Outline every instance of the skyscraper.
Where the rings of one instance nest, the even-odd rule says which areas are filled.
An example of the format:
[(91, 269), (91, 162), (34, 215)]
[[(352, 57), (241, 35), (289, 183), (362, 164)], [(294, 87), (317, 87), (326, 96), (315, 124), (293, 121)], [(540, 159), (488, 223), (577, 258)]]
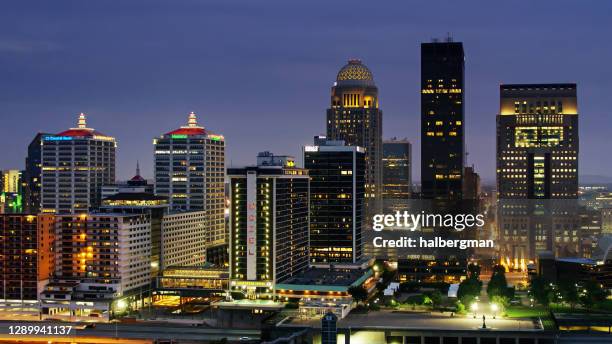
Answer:
[(365, 186), (365, 153), (363, 147), (353, 146), (346, 146), (343, 141), (334, 141), (328, 140), (324, 137), (315, 137), (314, 146), (304, 146), (304, 168), (308, 169), (310, 177), (310, 260), (314, 263), (357, 263), (363, 255), (364, 200)]
[(24, 194), (24, 207), (26, 212), (32, 214), (36, 214), (40, 212), (41, 200), (41, 170), (42, 162), (41, 158), (42, 152), (42, 138), (51, 134), (45, 133), (38, 133), (28, 146), (28, 150), (25, 165), (25, 176), (24, 176), (26, 188)]
[(225, 144), (224, 137), (213, 133), (198, 124), (196, 114), (192, 112), (189, 115), (188, 124), (164, 134), (154, 140), (155, 150), (155, 191), (156, 195), (168, 197), (171, 211), (206, 211), (206, 220), (204, 226), (208, 237), (207, 242), (211, 245), (220, 245), (225, 244), (224, 200), (225, 156)]
[(535, 259), (540, 251), (549, 251), (558, 256), (581, 256), (580, 220), (577, 206), (578, 188), (578, 154), (579, 150), (576, 84), (516, 84), (500, 86), (500, 111), (497, 117), (497, 171), (499, 244), (503, 263), (518, 269), (525, 269), (527, 263)]
[(500, 198), (537, 199), (576, 199), (578, 195), (578, 119), (576, 89), (576, 84), (517, 84), (517, 85), (500, 85), (500, 112), (497, 118), (497, 185)]
[(410, 142), (406, 140), (398, 140), (394, 138), (383, 142), (383, 201), (385, 213), (392, 213), (398, 210), (405, 210), (408, 201), (411, 197), (412, 191), (412, 146)]
[(445, 42), (422, 43), (421, 48), (421, 168), (422, 198), (429, 199), (441, 199), (456, 200), (461, 199), (462, 182), (465, 154), (464, 127), (464, 53), (462, 43), (449, 41)]
[(103, 185), (115, 183), (115, 160), (116, 142), (114, 138), (87, 127), (85, 114), (80, 113), (77, 127), (67, 130), (55, 135), (46, 135), (42, 137), (41, 212), (46, 213), (82, 213), (99, 206), (101, 202), (101, 189)]
[(227, 169), (230, 182), (230, 284), (232, 289), (245, 291), (249, 298), (270, 298), (274, 293), (276, 283), (281, 282), (308, 268), (308, 238), (309, 234), (308, 221), (309, 178), (307, 169), (296, 168), (293, 156), (276, 156), (266, 151), (257, 156), (257, 166)]
[(339, 70), (335, 83), (331, 90), (331, 106), (327, 111), (327, 137), (331, 140), (344, 140), (347, 145), (363, 147), (366, 153), (366, 216), (382, 211), (382, 112), (379, 108), (378, 91), (374, 81), (372, 72), (359, 60), (352, 59)]

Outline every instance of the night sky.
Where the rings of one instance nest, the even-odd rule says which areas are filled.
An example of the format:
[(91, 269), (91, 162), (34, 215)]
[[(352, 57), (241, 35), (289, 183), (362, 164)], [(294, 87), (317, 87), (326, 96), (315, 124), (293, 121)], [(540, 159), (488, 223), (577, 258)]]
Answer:
[(118, 139), (118, 179), (131, 178), (139, 158), (143, 176), (152, 178), (152, 138), (186, 123), (188, 112), (195, 111), (204, 127), (227, 137), (227, 166), (254, 163), (256, 152), (266, 150), (299, 157), (301, 145), (312, 143), (312, 136), (325, 133), (325, 112), (329, 104), (330, 89), (337, 72), (349, 58), (359, 58), (372, 70), (380, 95), (380, 105), (384, 112), (384, 137), (406, 137), (413, 142), (415, 180), (419, 180), (420, 43), (451, 33), (455, 41), (463, 41), (466, 54), (466, 118), (468, 159), (487, 182), (495, 179), (495, 116), (499, 108), (499, 83), (541, 83), (574, 82), (578, 83), (580, 122), (580, 174), (611, 175), (612, 62), (612, 1), (424, 1), (420, 2), (398, 1), (178, 1), (54, 1), (5, 1), (0, 7), (0, 169), (23, 168), (27, 145), (37, 131), (57, 133), (75, 125), (78, 112), (87, 112), (89, 126)]

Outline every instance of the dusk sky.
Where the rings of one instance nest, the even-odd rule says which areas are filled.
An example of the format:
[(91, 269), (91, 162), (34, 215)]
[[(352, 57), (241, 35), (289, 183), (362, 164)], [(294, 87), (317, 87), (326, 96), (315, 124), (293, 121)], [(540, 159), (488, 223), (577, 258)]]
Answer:
[(0, 9), (0, 169), (23, 168), (27, 145), (38, 131), (56, 133), (75, 126), (78, 112), (87, 112), (89, 126), (118, 139), (118, 180), (133, 176), (137, 158), (144, 177), (152, 178), (153, 138), (187, 123), (187, 114), (194, 110), (205, 127), (227, 138), (227, 167), (254, 163), (256, 152), (267, 150), (280, 154), (292, 154), (299, 158), (301, 146), (312, 142), (312, 136), (325, 133), (325, 113), (336, 74), (349, 58), (359, 58), (372, 70), (379, 92), (384, 122), (384, 137), (407, 137), (413, 144), (415, 181), (420, 177), (420, 43), (451, 34), (455, 41), (463, 41), (466, 54), (466, 127), (468, 160), (487, 182), (495, 179), (495, 117), (499, 108), (499, 83), (577, 83), (580, 120), (580, 174), (612, 175), (612, 131), (612, 45), (611, 2), (607, 1), (388, 1), (168, 1), (4, 1)]

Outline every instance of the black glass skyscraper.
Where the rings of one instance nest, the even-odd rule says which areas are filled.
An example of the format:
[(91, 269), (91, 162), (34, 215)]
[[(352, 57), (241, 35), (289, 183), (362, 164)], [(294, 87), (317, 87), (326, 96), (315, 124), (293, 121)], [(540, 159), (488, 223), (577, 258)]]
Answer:
[(342, 140), (336, 141), (328, 140), (324, 137), (315, 137), (314, 146), (304, 146), (304, 167), (310, 171), (310, 259), (312, 263), (357, 263), (363, 255), (363, 244), (362, 235), (364, 224), (363, 218), (365, 185), (365, 149), (358, 146), (346, 146)]
[(461, 199), (465, 151), (464, 128), (464, 53), (462, 43), (458, 42), (452, 42), (449, 38), (447, 42), (422, 43), (421, 48), (421, 165), (422, 198), (429, 199), (445, 199), (456, 200)]

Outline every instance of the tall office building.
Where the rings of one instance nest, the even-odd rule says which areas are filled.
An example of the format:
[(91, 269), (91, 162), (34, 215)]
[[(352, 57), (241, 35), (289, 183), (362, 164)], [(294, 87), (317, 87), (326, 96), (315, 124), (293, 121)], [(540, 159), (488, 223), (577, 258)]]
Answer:
[(497, 185), (500, 198), (537, 199), (576, 199), (578, 195), (578, 153), (579, 149), (578, 132), (578, 116), (575, 84), (519, 84), (519, 85), (500, 85), (500, 113), (497, 117)]
[(422, 43), (421, 48), (421, 166), (422, 198), (429, 199), (457, 200), (461, 199), (463, 173), (465, 156), (464, 121), (464, 53), (462, 43), (449, 41), (445, 42)]
[(374, 81), (372, 72), (359, 60), (349, 60), (347, 64), (338, 72), (336, 80), (331, 90), (331, 106), (327, 111), (327, 137), (331, 140), (344, 140), (347, 145), (363, 147), (366, 153), (366, 216), (381, 212), (382, 208), (382, 112), (379, 108), (378, 91)]
[(168, 198), (171, 211), (206, 211), (206, 219), (204, 227), (208, 236), (207, 241), (210, 245), (225, 245), (224, 199), (225, 157), (225, 144), (224, 137), (213, 133), (198, 124), (196, 115), (192, 111), (189, 115), (188, 124), (162, 135), (154, 140), (155, 150), (155, 193), (159, 196), (164, 196)]
[(0, 216), (0, 259), (0, 303), (14, 303), (30, 301), (36, 302), (39, 293), (52, 274), (54, 263), (54, 258), (52, 249), (54, 233), (54, 215), (5, 214)]
[(47, 133), (38, 133), (28, 146), (28, 150), (25, 165), (26, 168), (24, 178), (26, 187), (24, 193), (24, 208), (26, 213), (36, 214), (40, 212), (41, 198), (41, 190), (42, 142), (43, 137), (50, 135)]
[(412, 144), (407, 140), (398, 140), (395, 138), (383, 141), (383, 201), (385, 213), (393, 213), (398, 210), (401, 211), (405, 210), (407, 204), (412, 195)]
[(294, 158), (287, 156), (276, 156), (268, 152), (262, 152), (257, 156), (257, 165), (243, 168), (228, 168), (230, 187), (230, 285), (232, 289), (244, 291), (249, 298), (268, 298), (273, 296), (276, 283), (281, 282), (308, 268), (309, 179), (307, 170), (295, 167)]
[(346, 146), (343, 141), (336, 141), (328, 140), (324, 137), (315, 137), (314, 146), (304, 146), (304, 168), (308, 169), (310, 177), (310, 262), (315, 263), (357, 263), (363, 256), (363, 240), (362, 235), (364, 224), (365, 164), (365, 151), (362, 147), (354, 146)]
[(499, 202), (498, 207), (498, 225), (502, 257), (510, 267), (523, 269), (528, 262), (534, 260), (540, 251), (550, 251), (558, 256), (579, 256), (581, 251), (580, 222), (577, 203), (578, 191), (578, 154), (579, 150), (576, 84), (516, 84), (500, 86), (500, 111), (497, 117), (497, 185)]
[(99, 206), (101, 202), (101, 189), (103, 185), (115, 183), (115, 160), (116, 142), (114, 138), (87, 127), (85, 114), (80, 113), (77, 127), (67, 130), (55, 135), (47, 135), (42, 137), (41, 212), (62, 214), (71, 213), (84, 213)]

